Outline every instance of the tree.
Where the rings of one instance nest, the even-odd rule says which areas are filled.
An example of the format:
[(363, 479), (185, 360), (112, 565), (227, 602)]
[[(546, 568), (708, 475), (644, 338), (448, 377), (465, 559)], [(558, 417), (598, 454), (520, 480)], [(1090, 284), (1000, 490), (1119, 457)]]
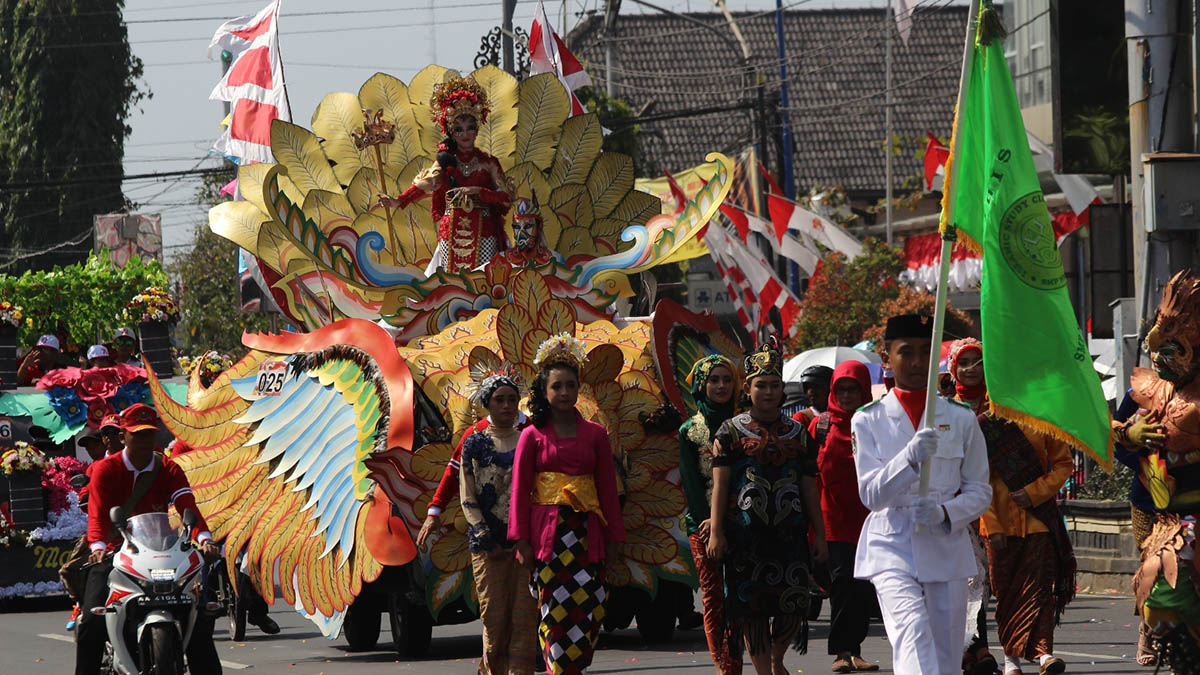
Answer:
[(635, 122), (636, 114), (627, 102), (620, 98), (608, 96), (603, 89), (595, 87), (584, 87), (574, 92), (586, 109), (598, 116), (604, 126), (612, 131), (603, 138), (602, 150), (606, 152), (619, 152), (632, 158), (635, 177), (645, 177), (645, 167), (641, 155), (639, 141), (640, 126)]
[[(213, 349), (236, 357), (246, 352), (241, 340), (243, 332), (263, 331), (270, 327), (267, 314), (240, 312), (238, 268), (238, 246), (217, 235), (205, 223), (196, 225), (191, 247), (187, 252), (173, 260), (168, 269), (172, 276), (179, 281), (181, 289), (179, 300), (181, 313), (180, 328), (176, 333), (182, 351), (197, 354)], [(232, 179), (232, 172), (206, 174), (196, 194), (197, 202), (210, 207), (224, 200), (219, 192), (220, 186)]]
[(90, 247), (93, 214), (118, 211), (126, 205), (121, 187), (124, 141), (132, 131), (126, 122), (134, 106), (149, 94), (137, 85), (143, 71), (142, 61), (132, 54), (122, 16), (123, 0), (0, 0), (0, 111), (0, 236), (10, 260), (65, 242), (80, 242), (51, 253), (19, 259), (8, 271), (47, 268), (84, 259)]
[[(906, 286), (900, 286), (898, 295), (884, 302), (880, 308), (880, 320), (863, 334), (863, 339), (871, 341), (877, 345), (882, 345), (886, 318), (902, 314), (919, 313), (932, 315), (936, 304), (936, 296), (931, 293)], [(947, 305), (944, 327), (944, 340), (977, 336), (970, 318), (966, 313)]]
[(841, 345), (848, 346), (860, 342), (865, 332), (879, 322), (883, 303), (900, 295), (899, 285), (896, 279), (905, 266), (900, 251), (879, 240), (868, 238), (864, 243), (863, 254), (848, 262), (844, 255), (836, 252), (828, 254), (822, 261), (821, 268), (813, 279), (801, 302), (801, 316), (797, 324), (797, 332), (792, 341), (793, 351), (798, 352), (817, 347)]

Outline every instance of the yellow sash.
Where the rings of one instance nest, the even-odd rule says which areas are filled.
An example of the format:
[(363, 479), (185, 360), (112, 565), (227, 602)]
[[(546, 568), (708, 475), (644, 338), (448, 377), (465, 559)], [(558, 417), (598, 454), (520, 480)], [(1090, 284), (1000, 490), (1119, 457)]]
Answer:
[(593, 513), (607, 526), (607, 522), (601, 508), (593, 475), (572, 475), (556, 472), (540, 472), (536, 474), (533, 495), (533, 503), (541, 505), (565, 505), (580, 513)]

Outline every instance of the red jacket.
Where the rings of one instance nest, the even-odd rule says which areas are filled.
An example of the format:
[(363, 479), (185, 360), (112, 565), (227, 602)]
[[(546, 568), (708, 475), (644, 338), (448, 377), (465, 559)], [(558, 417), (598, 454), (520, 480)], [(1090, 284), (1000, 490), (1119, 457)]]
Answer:
[[(869, 511), (862, 503), (858, 490), (858, 481), (850, 431), (850, 420), (855, 411), (840, 409), (833, 392), (837, 380), (848, 378), (856, 380), (864, 393), (863, 402), (870, 402), (870, 376), (865, 366), (857, 361), (848, 361), (837, 365), (831, 380), (828, 411), (830, 424), (818, 455), (821, 489), (821, 503), (827, 541), (856, 542)], [(810, 422), (809, 431), (816, 439), (820, 418), (816, 417)]]
[[(135, 472), (127, 457), (128, 450), (98, 460), (91, 466), (88, 490), (88, 540), (93, 551), (112, 547), (115, 542), (110, 542), (108, 537), (112, 525), (109, 512), (113, 506), (122, 506), (131, 494), (135, 480)], [(187, 478), (183, 470), (173, 462), (165, 461), (149, 490), (127, 516), (149, 513), (164, 512), (173, 504), (180, 515), (188, 508), (197, 514), (196, 540), (201, 542), (211, 538), (208, 526), (197, 505)]]

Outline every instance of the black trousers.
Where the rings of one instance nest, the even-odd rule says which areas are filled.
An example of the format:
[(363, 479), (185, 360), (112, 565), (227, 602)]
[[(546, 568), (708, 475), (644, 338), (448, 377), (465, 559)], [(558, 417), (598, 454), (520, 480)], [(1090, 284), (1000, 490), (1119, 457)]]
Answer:
[(854, 579), (854, 566), (856, 543), (830, 541), (828, 545), (829, 552), (828, 565), (830, 580), (829, 596), (831, 611), (831, 621), (828, 642), (828, 654), (833, 655), (847, 652), (853, 655), (861, 655), (861, 645), (868, 633), (870, 615), (877, 602), (874, 586), (869, 581)]
[[(108, 595), (108, 576), (112, 569), (110, 561), (89, 568), (80, 604), (81, 612), (76, 628), (76, 675), (98, 675), (100, 669), (107, 633), (104, 617), (91, 614), (91, 608), (105, 605)], [(186, 653), (189, 672), (220, 675), (222, 670), (217, 651), (213, 642), (214, 619), (202, 611), (197, 614), (197, 619)]]

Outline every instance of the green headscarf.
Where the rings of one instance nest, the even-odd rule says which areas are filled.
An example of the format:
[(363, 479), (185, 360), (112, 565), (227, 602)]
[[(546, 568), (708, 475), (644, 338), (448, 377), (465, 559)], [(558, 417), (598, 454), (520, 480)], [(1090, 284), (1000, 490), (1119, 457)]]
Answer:
[[(686, 379), (697, 407), (697, 411), (704, 419), (710, 436), (715, 433), (721, 423), (733, 416), (741, 384), (738, 370), (730, 359), (720, 354), (711, 354), (697, 361)], [(732, 392), (729, 400), (721, 404), (715, 404), (707, 400), (706, 385), (712, 370), (718, 366), (724, 366), (729, 370), (733, 378)]]

